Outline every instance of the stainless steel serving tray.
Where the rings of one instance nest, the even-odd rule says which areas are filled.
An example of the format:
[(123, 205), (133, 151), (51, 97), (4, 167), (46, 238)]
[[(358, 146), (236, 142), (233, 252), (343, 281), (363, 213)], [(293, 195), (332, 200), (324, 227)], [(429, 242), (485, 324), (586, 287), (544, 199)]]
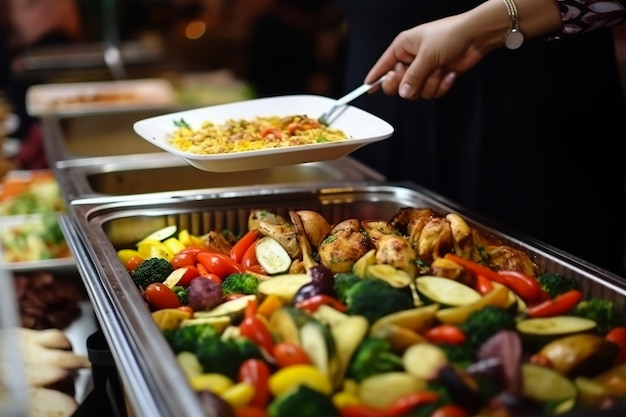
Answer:
[(71, 116), (47, 116), (42, 119), (42, 129), (47, 156), (51, 166), (68, 160), (109, 156), (162, 153), (163, 151), (135, 134), (132, 128), (134, 122), (143, 118), (165, 113), (173, 110), (169, 108), (134, 110), (119, 112), (111, 111), (94, 114)]
[(146, 416), (204, 416), (171, 351), (152, 319), (138, 291), (116, 255), (118, 249), (130, 247), (148, 233), (166, 225), (173, 224), (199, 234), (214, 229), (245, 230), (250, 209), (266, 209), (285, 215), (292, 209), (313, 209), (324, 215), (331, 223), (351, 217), (363, 219), (388, 219), (402, 207), (429, 207), (441, 214), (456, 212), (464, 216), (471, 225), (498, 235), (509, 245), (526, 250), (541, 269), (570, 275), (580, 280), (587, 295), (598, 296), (613, 300), (624, 312), (626, 287), (619, 277), (518, 233), (501, 228), (413, 184), (346, 185), (329, 188), (285, 187), (267, 191), (222, 188), (206, 191), (203, 195), (196, 192), (165, 193), (139, 196), (131, 200), (101, 198), (75, 201), (70, 204), (69, 213), (60, 222), (89, 293), (97, 315), (112, 349), (132, 406), (136, 414)]
[(283, 166), (240, 172), (216, 173), (199, 170), (173, 154), (163, 152), (146, 155), (122, 155), (114, 157), (83, 158), (58, 162), (54, 168), (55, 176), (67, 201), (90, 197), (107, 196), (121, 198), (130, 196), (134, 198), (141, 194), (202, 190), (212, 188), (236, 187), (265, 188), (288, 184), (310, 184), (311, 188), (318, 187), (320, 183), (353, 182), (382, 182), (386, 178), (349, 156), (329, 161)]

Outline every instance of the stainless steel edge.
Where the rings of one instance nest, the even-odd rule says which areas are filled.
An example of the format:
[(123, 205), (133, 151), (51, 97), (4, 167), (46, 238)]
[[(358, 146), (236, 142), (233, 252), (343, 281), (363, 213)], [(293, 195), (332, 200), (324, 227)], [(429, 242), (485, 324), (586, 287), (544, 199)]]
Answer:
[(568, 254), (516, 232), (503, 228), (440, 197), (412, 183), (387, 183), (383, 184), (342, 184), (336, 187), (314, 188), (306, 190), (299, 186), (274, 190), (270, 193), (239, 189), (206, 190), (202, 193), (172, 196), (168, 192), (158, 196), (153, 195), (124, 200), (105, 198), (85, 200), (69, 205), (75, 229), (63, 218), (64, 229), (75, 244), (71, 244), (84, 280), (90, 285), (96, 307), (106, 324), (122, 375), (140, 415), (151, 416), (176, 415), (182, 417), (200, 417), (204, 415), (165, 340), (152, 320), (139, 293), (120, 262), (103, 226), (107, 223), (120, 218), (132, 219), (137, 216), (174, 216), (192, 211), (215, 211), (236, 207), (246, 207), (253, 203), (264, 205), (274, 204), (289, 207), (314, 204), (333, 209), (336, 203), (361, 204), (392, 202), (401, 206), (431, 206), (435, 211), (460, 213), (472, 225), (500, 236), (509, 244), (526, 250), (541, 268), (572, 274), (581, 279), (588, 294), (601, 296), (610, 295), (622, 312), (626, 313), (626, 282), (623, 278), (600, 269)]
[[(158, 330), (152, 320), (143, 323), (148, 330), (141, 326), (130, 327), (126, 315), (135, 316), (135, 307), (146, 313), (143, 301), (135, 288), (128, 298), (117, 299), (119, 294), (112, 295), (112, 286), (116, 286), (117, 279), (109, 279), (111, 271), (98, 266), (98, 260), (103, 261), (99, 253), (99, 245), (85, 244), (83, 238), (92, 243), (89, 235), (81, 237), (74, 221), (69, 216), (60, 216), (59, 224), (69, 245), (93, 306), (97, 317), (117, 366), (120, 378), (130, 401), (133, 415), (151, 417), (182, 415), (180, 411), (185, 409), (185, 415), (191, 417), (205, 417), (196, 400), (192, 391), (182, 389), (189, 385), (179, 369), (170, 367), (166, 369), (153, 361), (148, 362), (147, 358), (154, 358), (167, 355), (172, 356), (171, 351), (163, 338), (147, 338), (146, 331), (154, 335)], [(165, 397), (155, 394), (161, 392), (175, 392), (178, 394)], [(146, 344), (137, 343), (139, 340), (149, 340)], [(159, 379), (162, 375), (167, 375), (166, 379)]]

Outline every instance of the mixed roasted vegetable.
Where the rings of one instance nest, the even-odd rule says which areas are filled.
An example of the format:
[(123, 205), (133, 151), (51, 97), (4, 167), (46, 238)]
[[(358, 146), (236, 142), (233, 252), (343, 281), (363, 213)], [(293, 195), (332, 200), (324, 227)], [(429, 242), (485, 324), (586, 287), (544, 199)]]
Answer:
[(211, 231), (200, 237), (170, 225), (141, 240), (135, 248), (118, 250), (118, 255), (142, 293), (157, 323), (208, 415), (288, 417), (392, 417), (413, 416), (436, 417), (551, 415), (586, 407), (598, 409), (626, 403), (626, 327), (620, 310), (608, 299), (586, 298), (576, 278), (538, 270), (525, 253), (471, 227), (458, 215), (439, 216), (429, 209), (405, 208), (389, 220), (348, 219), (331, 226), (320, 214), (309, 210), (289, 211), (289, 219), (259, 209), (251, 212), (247, 230), (239, 237), (228, 231)]

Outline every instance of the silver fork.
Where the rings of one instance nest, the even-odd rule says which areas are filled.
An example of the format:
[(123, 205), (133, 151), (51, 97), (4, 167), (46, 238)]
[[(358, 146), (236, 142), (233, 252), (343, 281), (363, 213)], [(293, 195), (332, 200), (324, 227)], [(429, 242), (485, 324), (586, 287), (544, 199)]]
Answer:
[(347, 104), (363, 94), (364, 94), (376, 86), (382, 83), (385, 77), (383, 76), (371, 83), (365, 83), (355, 89), (349, 93), (340, 98), (326, 111), (317, 119), (322, 124), (328, 126), (331, 122), (330, 118), (339, 108)]

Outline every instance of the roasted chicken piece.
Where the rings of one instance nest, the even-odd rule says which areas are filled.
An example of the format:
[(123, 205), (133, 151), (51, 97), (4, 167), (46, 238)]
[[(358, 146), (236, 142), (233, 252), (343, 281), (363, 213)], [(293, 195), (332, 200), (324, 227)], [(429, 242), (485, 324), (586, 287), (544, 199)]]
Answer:
[(248, 218), (248, 230), (258, 230), (261, 222), (276, 224), (283, 224), (288, 223), (286, 219), (279, 215), (265, 210), (252, 210)]
[(410, 242), (404, 237), (396, 235), (386, 234), (388, 235), (382, 235), (378, 241), (376, 253), (376, 262), (379, 264), (389, 264), (408, 273), (411, 277), (415, 277), (417, 274), (416, 253)]
[(446, 219), (450, 224), (453, 240), (453, 245), (455, 253), (460, 256), (470, 258), (473, 250), (472, 229), (462, 217), (454, 213), (449, 213), (446, 217)]
[(371, 249), (370, 241), (366, 234), (362, 231), (359, 219), (346, 219), (333, 227), (330, 233), (318, 248), (320, 263), (328, 268), (334, 273), (350, 272), (355, 262)]
[(391, 220), (390, 222), (391, 226), (398, 230), (403, 234), (410, 235), (409, 226), (410, 224), (420, 218), (425, 218), (427, 219), (433, 216), (434, 214), (432, 210), (428, 208), (420, 208), (404, 207), (406, 208), (401, 208)]
[(361, 222), (361, 226), (368, 236), (372, 244), (377, 247), (379, 241), (383, 236), (388, 235), (397, 235), (399, 232), (389, 222), (381, 220), (365, 220)]
[(220, 253), (229, 254), (230, 250), (232, 246), (231, 242), (221, 233), (216, 231), (210, 231), (205, 235), (203, 237), (203, 242), (206, 247), (212, 251)]
[(292, 259), (300, 258), (301, 254), (300, 246), (297, 240), (296, 232), (292, 224), (285, 221), (284, 223), (275, 223), (265, 220), (261, 220), (258, 224), (258, 231), (265, 236), (270, 236), (278, 241), (285, 249)]
[(311, 210), (299, 210), (295, 212), (300, 218), (306, 236), (309, 242), (313, 247), (317, 248), (331, 231), (331, 227), (327, 220), (322, 215), (315, 211)]
[(492, 269), (501, 270), (506, 270), (523, 272), (529, 275), (535, 275), (536, 271), (535, 266), (527, 254), (522, 251), (506, 245), (501, 245), (497, 246), (488, 246), (483, 249), (489, 261), (489, 265)]
[(452, 231), (449, 223), (445, 218), (437, 217), (432, 217), (424, 226), (416, 243), (416, 250), (418, 258), (426, 262), (430, 262), (443, 256), (447, 253), (452, 251), (453, 245)]

